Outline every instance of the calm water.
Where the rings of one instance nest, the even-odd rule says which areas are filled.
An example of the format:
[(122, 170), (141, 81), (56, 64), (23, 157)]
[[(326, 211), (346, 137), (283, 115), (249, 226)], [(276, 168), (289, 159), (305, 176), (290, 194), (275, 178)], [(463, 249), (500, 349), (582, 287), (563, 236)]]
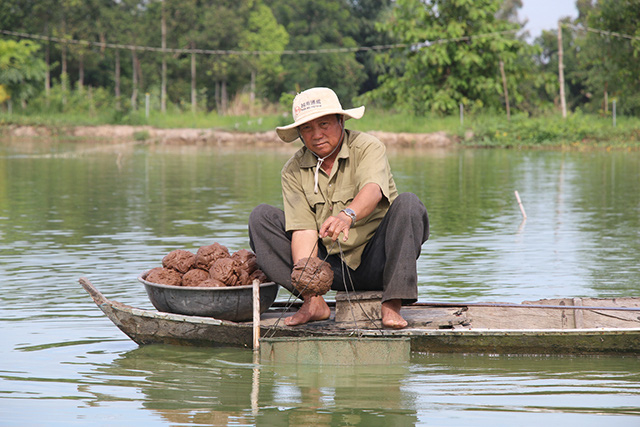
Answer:
[[(337, 367), (254, 365), (251, 352), (237, 349), (194, 349), (164, 346), (138, 347), (106, 319), (76, 281), (86, 275), (106, 296), (134, 306), (152, 308), (136, 275), (159, 264), (166, 252), (179, 248), (192, 250), (217, 241), (234, 250), (248, 247), (246, 223), (252, 207), (263, 202), (280, 205), (279, 170), (291, 151), (245, 151), (208, 148), (2, 141), (0, 147), (0, 425), (236, 425), (455, 425), (460, 426), (529, 425), (640, 426), (640, 363), (636, 357), (538, 357), (475, 355), (415, 355), (406, 367)], [(416, 192), (429, 209), (433, 233), (419, 260), (420, 299), (424, 301), (519, 301), (553, 297), (640, 296), (640, 152), (562, 152), (499, 150), (390, 152), (390, 159), (399, 190)], [(513, 192), (518, 190), (528, 217), (524, 223)]]

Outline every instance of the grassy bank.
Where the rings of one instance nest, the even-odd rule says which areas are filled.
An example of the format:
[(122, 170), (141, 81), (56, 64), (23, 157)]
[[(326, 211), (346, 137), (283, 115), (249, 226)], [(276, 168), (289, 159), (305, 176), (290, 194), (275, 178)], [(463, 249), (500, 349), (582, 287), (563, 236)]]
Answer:
[(615, 127), (612, 117), (571, 113), (564, 119), (559, 115), (530, 118), (523, 116), (515, 116), (509, 121), (502, 118), (490, 117), (474, 118), (471, 125), (474, 135), (473, 139), (464, 143), (468, 144), (487, 147), (516, 147), (520, 146), (537, 147), (565, 146), (578, 147), (633, 148), (640, 148), (640, 119), (632, 117), (617, 117)]
[[(462, 145), (486, 147), (593, 147), (640, 148), (640, 118), (618, 117), (615, 128), (611, 117), (573, 113), (564, 119), (558, 115), (538, 117), (514, 116), (509, 120), (499, 115), (466, 115), (462, 124), (458, 116), (439, 117), (435, 116), (419, 117), (369, 109), (362, 119), (349, 121), (349, 128), (365, 131), (372, 130), (399, 133), (429, 133), (441, 131), (458, 137)], [(163, 114), (152, 110), (147, 118), (144, 111), (132, 112), (125, 115), (115, 112), (32, 113), (16, 111), (11, 114), (0, 110), (0, 127), (10, 125), (26, 125), (51, 127), (64, 134), (64, 127), (117, 124), (144, 125), (160, 128), (201, 128), (248, 132), (261, 132), (271, 130), (277, 126), (290, 123), (290, 114), (274, 113), (261, 116), (239, 115), (220, 115), (213, 113), (170, 112)]]

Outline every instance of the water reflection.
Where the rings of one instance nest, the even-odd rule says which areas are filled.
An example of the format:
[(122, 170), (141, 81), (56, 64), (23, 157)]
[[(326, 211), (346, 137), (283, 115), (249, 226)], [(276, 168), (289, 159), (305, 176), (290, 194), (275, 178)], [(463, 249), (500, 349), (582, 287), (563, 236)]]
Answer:
[(174, 347), (151, 345), (124, 353), (110, 364), (98, 367), (91, 375), (93, 381), (100, 382), (99, 386), (82, 386), (82, 392), (93, 395), (95, 401), (117, 398), (104, 395), (104, 388), (135, 385), (143, 395), (143, 407), (158, 414), (169, 423), (225, 425), (230, 423), (268, 425), (284, 423), (290, 425), (415, 425), (417, 420), (413, 393), (405, 385), (409, 372), (409, 366), (327, 366), (254, 364), (252, 351), (228, 349), (206, 349), (184, 348), (178, 353)]
[[(554, 418), (559, 421), (563, 418), (560, 414), (640, 415), (640, 371), (628, 369), (627, 362), (634, 363), (638, 360), (608, 357), (557, 357), (452, 355), (440, 356), (416, 355), (408, 386), (415, 390), (417, 398), (417, 406), (429, 411), (456, 410), (471, 412), (502, 411), (506, 420), (519, 418), (518, 413), (551, 413), (559, 414)], [(625, 390), (625, 396), (616, 396), (615, 390)]]
[(413, 393), (404, 386), (409, 374), (408, 366), (365, 366), (361, 365), (347, 366), (337, 366), (279, 365), (263, 365), (262, 374), (272, 375), (274, 379), (274, 388), (273, 403), (279, 407), (279, 411), (284, 410), (290, 425), (307, 425), (311, 424), (332, 425), (414, 425), (417, 419)]
[(307, 364), (254, 364), (251, 350), (179, 348), (153, 345), (122, 353), (111, 363), (96, 367), (78, 391), (89, 396), (88, 405), (99, 405), (103, 402), (122, 399), (122, 388), (137, 388), (142, 407), (172, 425), (340, 425), (379, 426), (390, 425), (411, 426), (435, 423), (450, 425), (454, 413), (475, 425), (492, 425), (490, 413), (499, 414), (499, 419), (524, 425), (534, 419), (539, 423), (545, 418), (529, 418), (533, 415), (548, 414), (553, 423), (579, 419), (575, 415), (598, 415), (600, 423), (612, 415), (622, 425), (633, 425), (633, 419), (620, 418), (621, 415), (640, 416), (640, 372), (628, 368), (638, 360), (610, 357), (568, 357), (437, 355), (414, 354), (408, 366), (311, 366)]

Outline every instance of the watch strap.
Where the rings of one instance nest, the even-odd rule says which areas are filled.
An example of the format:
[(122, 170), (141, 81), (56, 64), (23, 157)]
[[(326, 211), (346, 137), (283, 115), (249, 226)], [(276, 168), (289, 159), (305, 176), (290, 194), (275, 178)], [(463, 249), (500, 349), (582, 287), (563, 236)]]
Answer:
[(356, 216), (355, 212), (351, 209), (350, 208), (346, 208), (341, 211), (342, 212), (346, 213), (345, 214), (351, 218), (351, 227), (355, 226), (356, 222)]

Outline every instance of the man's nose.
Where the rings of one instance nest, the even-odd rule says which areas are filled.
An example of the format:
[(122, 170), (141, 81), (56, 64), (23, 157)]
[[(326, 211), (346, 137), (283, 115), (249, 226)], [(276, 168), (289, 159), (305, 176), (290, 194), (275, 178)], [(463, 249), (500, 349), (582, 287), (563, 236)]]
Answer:
[(322, 137), (323, 133), (321, 128), (319, 127), (321, 126), (317, 126), (313, 125), (311, 130), (312, 132), (312, 138), (316, 139)]

